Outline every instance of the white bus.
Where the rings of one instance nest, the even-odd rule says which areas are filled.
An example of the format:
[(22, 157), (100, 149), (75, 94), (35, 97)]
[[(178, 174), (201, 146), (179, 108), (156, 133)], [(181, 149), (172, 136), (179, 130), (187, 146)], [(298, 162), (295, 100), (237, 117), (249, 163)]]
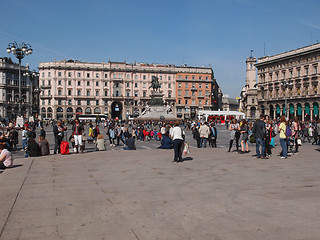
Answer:
[(225, 124), (226, 119), (228, 122), (234, 118), (239, 119), (243, 119), (245, 118), (245, 114), (241, 112), (235, 111), (212, 111), (204, 110), (198, 112), (198, 119), (200, 120), (202, 119), (208, 122), (209, 121), (213, 121), (218, 123)]
[(105, 121), (108, 118), (107, 115), (101, 114), (81, 114), (77, 115), (77, 116), (80, 121), (84, 120), (82, 121), (88, 121), (90, 120), (94, 122), (98, 119), (101, 121)]

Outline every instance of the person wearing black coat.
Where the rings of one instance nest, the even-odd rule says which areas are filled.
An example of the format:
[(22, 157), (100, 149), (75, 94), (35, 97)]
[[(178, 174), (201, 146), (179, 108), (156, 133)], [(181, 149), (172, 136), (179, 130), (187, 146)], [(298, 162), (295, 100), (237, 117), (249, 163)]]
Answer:
[(30, 138), (27, 143), (27, 152), (30, 158), (31, 157), (35, 157), (42, 156), (41, 149), (38, 144), (34, 139), (35, 138)]

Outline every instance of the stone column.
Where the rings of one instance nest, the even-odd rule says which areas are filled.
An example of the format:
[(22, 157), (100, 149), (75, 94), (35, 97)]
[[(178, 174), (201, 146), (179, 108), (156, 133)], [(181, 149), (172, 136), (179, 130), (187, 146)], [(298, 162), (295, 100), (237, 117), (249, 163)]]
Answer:
[(313, 119), (313, 105), (310, 104), (310, 121), (314, 120)]

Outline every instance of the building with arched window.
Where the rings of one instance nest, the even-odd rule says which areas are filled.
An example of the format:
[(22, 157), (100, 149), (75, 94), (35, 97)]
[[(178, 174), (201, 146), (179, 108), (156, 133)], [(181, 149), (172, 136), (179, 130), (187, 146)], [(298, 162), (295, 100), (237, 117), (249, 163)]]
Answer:
[(39, 84), (38, 80), (39, 78), (37, 73), (30, 70), (28, 66), (21, 66), (21, 99), (19, 99), (19, 65), (15, 63), (9, 58), (0, 58), (0, 117), (2, 118), (15, 119), (19, 112), (19, 101), (21, 101), (21, 114), (25, 117), (29, 117), (31, 116), (38, 117), (39, 111)]
[(320, 86), (319, 66), (320, 58), (320, 43), (319, 43), (308, 46), (272, 56), (266, 56), (258, 59), (256, 66), (258, 79), (257, 86), (257, 108), (259, 112), (265, 111), (264, 112), (273, 118), (277, 118), (283, 115), (291, 119), (296, 116), (302, 121), (317, 120), (319, 119), (319, 112), (320, 94), (318, 90)]
[[(175, 112), (177, 103), (182, 110), (189, 108), (190, 104), (177, 98), (176, 94), (177, 82), (177, 76), (189, 76), (190, 80), (195, 77), (193, 81), (195, 85), (191, 91), (196, 92), (197, 94), (194, 105), (195, 109), (200, 107), (204, 109), (213, 109), (214, 100), (218, 91), (218, 86), (213, 76), (213, 72), (212, 68), (206, 67), (196, 67), (154, 64), (117, 62), (93, 63), (69, 60), (65, 61), (44, 62), (39, 64), (40, 79), (39, 80), (42, 91), (40, 96), (41, 100), (40, 102), (41, 108), (48, 109), (49, 107), (53, 110), (50, 114), (54, 119), (75, 117), (78, 114), (105, 114), (112, 118), (126, 119), (130, 115), (139, 115), (148, 104), (151, 99), (151, 81), (153, 76), (158, 77), (165, 105), (170, 105)], [(43, 116), (48, 115), (48, 111), (40, 113)]]

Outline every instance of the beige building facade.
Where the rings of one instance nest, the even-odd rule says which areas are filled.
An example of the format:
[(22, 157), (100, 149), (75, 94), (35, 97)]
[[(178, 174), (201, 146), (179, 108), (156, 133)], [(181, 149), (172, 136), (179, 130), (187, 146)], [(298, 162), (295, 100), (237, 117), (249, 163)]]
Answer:
[[(111, 118), (116, 118), (125, 119), (131, 115), (138, 115), (142, 113), (151, 99), (151, 81), (153, 76), (158, 77), (165, 104), (170, 106), (175, 109), (177, 100), (176, 97), (176, 86), (177, 74), (185, 72), (190, 73), (197, 72), (201, 74), (201, 68), (182, 66), (154, 64), (117, 62), (95, 63), (83, 62), (71, 60), (62, 61), (44, 62), (39, 64), (39, 84), (41, 89), (40, 100), (40, 108), (41, 118), (58, 119), (70, 119), (79, 114), (104, 114)], [(213, 76), (211, 67), (208, 82), (214, 81), (210, 76)], [(210, 101), (206, 102), (208, 105), (212, 104), (211, 90), (210, 92)], [(203, 69), (204, 73), (208, 72), (208, 69)]]
[(319, 117), (319, 106), (320, 98), (319, 89), (320, 85), (319, 76), (320, 48), (320, 43), (308, 46), (272, 56), (266, 56), (258, 59), (256, 66), (258, 75), (257, 90), (257, 111), (270, 115), (274, 119), (284, 115), (290, 119), (296, 116), (302, 121), (317, 120)]

